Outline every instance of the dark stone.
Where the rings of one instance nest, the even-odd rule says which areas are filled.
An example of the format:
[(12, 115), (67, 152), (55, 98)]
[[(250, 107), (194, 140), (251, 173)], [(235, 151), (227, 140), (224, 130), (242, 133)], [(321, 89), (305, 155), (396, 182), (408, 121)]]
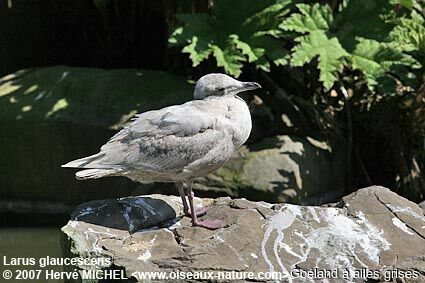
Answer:
[(172, 207), (162, 200), (148, 197), (133, 197), (129, 198), (101, 200), (96, 200), (79, 205), (71, 215), (71, 220), (80, 221), (106, 227), (123, 230), (127, 230), (131, 233), (136, 231), (153, 227), (168, 220), (175, 218), (176, 214)]

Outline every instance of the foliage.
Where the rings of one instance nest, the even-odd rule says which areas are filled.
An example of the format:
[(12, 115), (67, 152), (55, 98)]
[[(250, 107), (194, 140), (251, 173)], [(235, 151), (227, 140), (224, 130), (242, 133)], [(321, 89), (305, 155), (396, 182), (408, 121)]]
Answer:
[(275, 100), (268, 99), (269, 107), (279, 115), (293, 113), (300, 128), (306, 129), (312, 124), (326, 137), (333, 136), (344, 137), (349, 149), (348, 160), (357, 159), (362, 164), (359, 151), (369, 156), (368, 149), (360, 147), (376, 142), (379, 146), (373, 149), (376, 153), (382, 149), (383, 161), (396, 172), (398, 183), (405, 190), (416, 192), (409, 195), (417, 199), (425, 194), (424, 162), (416, 162), (425, 156), (425, 92), (424, 72), (425, 56), (425, 33), (424, 2), (420, 0), (374, 0), (310, 1), (292, 0), (280, 1), (214, 0), (210, 13), (177, 15), (182, 25), (178, 27), (170, 38), (170, 42), (183, 48), (183, 52), (189, 54), (194, 67), (209, 59), (229, 74), (237, 77), (251, 65), (259, 72), (249, 72), (250, 76), (257, 76), (268, 91), (275, 95)]
[(169, 42), (172, 44), (185, 45), (182, 52), (189, 54), (194, 67), (198, 65), (212, 55), (217, 62), (217, 66), (222, 67), (229, 74), (237, 77), (241, 74), (244, 63), (252, 63), (258, 68), (268, 72), (271, 64), (281, 65), (286, 63), (286, 56), (288, 52), (277, 37), (281, 36), (282, 31), (278, 28), (279, 18), (288, 12), (287, 7), (290, 1), (282, 1), (276, 2), (272, 0), (254, 1), (235, 0), (231, 2), (231, 6), (238, 9), (231, 9), (227, 0), (216, 0), (210, 15), (206, 13), (190, 14), (180, 14), (176, 17), (186, 25), (177, 28), (171, 36)]
[[(271, 62), (277, 65), (288, 65), (292, 67), (300, 67), (312, 62), (317, 58), (318, 78), (323, 84), (325, 90), (330, 90), (339, 79), (345, 69), (354, 69), (362, 73), (368, 87), (372, 92), (381, 82), (383, 87), (395, 87), (394, 77), (398, 79), (405, 77), (406, 70), (403, 65), (411, 70), (417, 69), (421, 66), (416, 58), (412, 56), (413, 50), (424, 55), (425, 47), (424, 17), (413, 9), (419, 4), (412, 0), (389, 1), (377, 0), (372, 2), (363, 0), (355, 1), (346, 1), (336, 13), (330, 6), (316, 3), (312, 5), (300, 3), (293, 5), (297, 1), (242, 1), (232, 2), (232, 7), (238, 7), (237, 12), (229, 7), (229, 3), (224, 0), (216, 0), (210, 15), (206, 13), (177, 15), (185, 25), (176, 29), (170, 39), (171, 43), (185, 45), (182, 52), (189, 53), (194, 67), (212, 55), (215, 59), (218, 67), (223, 67), (226, 72), (236, 77), (240, 75), (244, 64), (249, 63), (269, 73)], [(410, 13), (394, 13), (396, 5), (412, 9)], [(367, 11), (366, 18), (359, 16), (359, 11)], [(284, 46), (293, 45), (290, 55)]]
[[(391, 71), (393, 66), (410, 66), (414, 68), (419, 68), (420, 66), (416, 60), (411, 56), (405, 53), (401, 50), (393, 43), (384, 43), (373, 40), (365, 39), (361, 38), (356, 46), (354, 51), (351, 57), (352, 67), (363, 72), (364, 76), (369, 87), (371, 89), (378, 85), (378, 80), (383, 79), (388, 79), (387, 73)], [(399, 76), (403, 76), (403, 74), (398, 74)], [(398, 69), (402, 71), (405, 69)]]
[[(295, 31), (304, 35), (294, 39), (298, 43), (292, 50), (290, 64), (294, 67), (301, 66), (311, 61), (314, 57), (318, 56), (318, 68), (320, 71), (320, 78), (326, 90), (330, 89), (338, 79), (338, 75), (344, 67), (362, 71), (369, 89), (372, 90), (378, 85), (378, 81), (386, 78), (387, 73), (393, 71), (393, 66), (409, 66), (413, 68), (419, 68), (420, 64), (406, 51), (411, 51), (400, 47), (403, 41), (410, 40), (400, 32), (393, 32), (393, 37), (389, 37), (390, 41), (378, 41), (374, 39), (367, 39), (351, 33), (350, 38), (356, 38), (356, 42), (351, 42), (351, 46), (346, 46), (347, 50), (354, 50), (350, 53), (343, 48), (337, 36), (341, 37), (341, 33), (334, 33), (330, 31), (330, 26), (333, 21), (332, 12), (329, 6), (316, 4), (312, 6), (304, 4), (298, 4), (297, 7), (300, 13), (294, 13), (279, 26), (284, 30), (289, 31)], [(350, 26), (355, 25), (357, 29), (366, 30), (370, 29), (369, 23), (363, 20), (354, 22), (348, 22)], [(341, 23), (340, 18), (335, 21)], [(344, 29), (344, 25), (337, 30)], [(343, 12), (337, 16), (341, 15), (345, 16)], [(421, 20), (417, 20), (418, 24)]]
[(416, 11), (412, 10), (409, 17), (404, 17), (396, 21), (397, 24), (390, 34), (390, 38), (393, 42), (397, 43), (400, 49), (406, 52), (417, 52), (418, 56), (421, 56), (422, 64), (425, 62), (423, 61), (425, 54), (425, 20), (423, 16)]
[(298, 43), (292, 50), (291, 58), (290, 62), (291, 66), (296, 67), (302, 66), (311, 61), (318, 55), (318, 68), (320, 72), (319, 80), (323, 82), (325, 88), (329, 90), (337, 79), (337, 73), (343, 69), (344, 58), (349, 55), (340, 44), (337, 38), (328, 36), (327, 31), (333, 19), (332, 13), (329, 7), (316, 4), (312, 6), (304, 4), (298, 4), (297, 7), (300, 13), (295, 13), (281, 23), (279, 27), (285, 31), (294, 31), (303, 34), (307, 34), (295, 38), (294, 41)]

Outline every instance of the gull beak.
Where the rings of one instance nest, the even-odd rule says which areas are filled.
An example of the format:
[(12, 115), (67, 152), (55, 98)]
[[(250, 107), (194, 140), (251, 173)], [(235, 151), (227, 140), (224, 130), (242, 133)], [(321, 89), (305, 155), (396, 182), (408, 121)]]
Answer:
[(242, 82), (242, 86), (241, 86), (239, 91), (245, 91), (257, 89), (262, 87), (257, 83), (255, 82)]

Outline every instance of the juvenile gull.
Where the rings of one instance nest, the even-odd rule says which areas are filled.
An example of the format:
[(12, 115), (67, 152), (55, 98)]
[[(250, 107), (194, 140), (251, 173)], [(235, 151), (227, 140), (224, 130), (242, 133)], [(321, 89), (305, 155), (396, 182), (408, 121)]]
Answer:
[[(185, 214), (191, 216), (193, 225), (214, 229), (220, 228), (222, 224), (220, 220), (206, 220), (201, 222), (197, 222), (197, 215), (205, 213), (206, 209), (194, 212), (192, 185), (194, 178), (207, 175), (222, 166), (243, 143), (248, 139), (252, 126), (249, 108), (243, 99), (238, 96), (239, 92), (261, 88), (256, 82), (241, 82), (223, 74), (209, 74), (202, 77), (197, 81), (194, 92), (194, 100), (181, 104), (138, 114), (131, 124), (113, 136), (106, 144), (102, 146), (99, 153), (69, 162), (61, 167), (82, 168), (86, 169), (76, 173), (76, 178), (82, 180), (99, 178), (107, 176), (124, 176), (141, 183), (162, 182), (172, 182), (176, 184), (183, 203)], [(185, 183), (187, 187), (188, 207), (183, 187)]]

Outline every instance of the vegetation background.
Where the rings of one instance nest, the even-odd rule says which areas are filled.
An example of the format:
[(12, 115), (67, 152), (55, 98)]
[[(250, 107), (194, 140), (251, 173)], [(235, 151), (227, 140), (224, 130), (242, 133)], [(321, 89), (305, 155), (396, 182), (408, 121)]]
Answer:
[[(423, 200), (425, 187), (424, 178), (425, 91), (423, 67), (425, 56), (425, 37), (424, 6), (422, 1), (319, 1), (254, 1), (249, 6), (243, 1), (224, 1), (216, 0), (206, 12), (193, 14), (189, 13), (177, 14), (177, 19), (182, 23), (171, 36), (169, 42), (183, 47), (182, 52), (189, 55), (193, 67), (215, 65), (234, 77), (245, 75), (261, 82), (279, 102), (268, 105), (276, 114), (291, 113), (296, 125), (293, 133), (304, 135), (308, 134), (329, 140), (342, 139), (348, 148), (349, 183), (351, 188), (372, 184), (383, 184), (416, 201)], [(280, 125), (273, 129), (273, 133), (288, 133), (288, 129)]]
[[(265, 123), (258, 124), (249, 144), (280, 135), (308, 137), (333, 145), (342, 144), (344, 148), (344, 192), (348, 193), (358, 188), (374, 184), (383, 185), (416, 202), (424, 201), (425, 183), (425, 90), (424, 75), (425, 53), (425, 6), (423, 0), (339, 0), (317, 1), (279, 0), (201, 0), (197, 1), (181, 0), (150, 1), (146, 0), (61, 0), (25, 1), (3, 0), (0, 4), (0, 93), (0, 102), (3, 112), (3, 150), (5, 158), (0, 168), (16, 180), (42, 166), (38, 160), (47, 160), (56, 153), (53, 145), (46, 146), (42, 158), (32, 151), (24, 156), (25, 146), (13, 146), (14, 140), (38, 142), (40, 150), (51, 138), (40, 139), (26, 133), (38, 123), (38, 136), (42, 136), (47, 124), (58, 135), (66, 135), (73, 145), (67, 145), (68, 159), (74, 149), (82, 155), (93, 153), (119, 126), (114, 120), (127, 121), (132, 115), (128, 103), (143, 104), (138, 110), (146, 110), (153, 105), (169, 104), (190, 99), (190, 93), (163, 102), (167, 92), (192, 89), (175, 82), (174, 74), (192, 82), (205, 73), (223, 72), (240, 79), (259, 82), (264, 90), (247, 99), (250, 105), (261, 109), (267, 118)], [(108, 100), (109, 105), (99, 103), (95, 117), (90, 116), (99, 97), (89, 98), (87, 87), (68, 88), (68, 98), (51, 104), (21, 105), (18, 112), (14, 107), (16, 101), (26, 101), (26, 92), (47, 88), (56, 89), (55, 84), (47, 86), (52, 70), (39, 68), (57, 65), (109, 69), (152, 70), (160, 73), (144, 73), (145, 79), (155, 86), (140, 86), (140, 93), (155, 89), (157, 95), (137, 99), (138, 85), (129, 85), (123, 96)], [(46, 178), (35, 172), (24, 185), (29, 188), (22, 191), (13, 190), (14, 183), (5, 177), (2, 182), (3, 199), (30, 199), (28, 191), (35, 192), (35, 198), (44, 194), (43, 188), (51, 185), (38, 181)], [(76, 84), (89, 85), (92, 77), (109, 78), (100, 90), (114, 92), (114, 83), (126, 81), (126, 77), (118, 71), (106, 73), (98, 69), (81, 69)], [(80, 127), (78, 134), (71, 134), (68, 124), (59, 124), (60, 118), (73, 114), (73, 123), (82, 121), (89, 116), (91, 124), (109, 129), (104, 131)], [(57, 182), (50, 186), (57, 191), (65, 178), (56, 168), (66, 159), (62, 157), (43, 172)], [(66, 199), (80, 194), (66, 188), (63, 193)], [(84, 136), (92, 144), (84, 148), (78, 145)], [(30, 80), (38, 82), (36, 88), (28, 82), (25, 89), (21, 86)], [(66, 76), (66, 66), (54, 69)], [(156, 74), (169, 76), (167, 81), (161, 81)], [(37, 107), (43, 116), (31, 116)], [(79, 200), (105, 197), (96, 194)], [(39, 70), (31, 76), (26, 70)], [(107, 118), (116, 112), (118, 119)], [(69, 172), (67, 178), (75, 182)], [(102, 186), (112, 183), (101, 181)]]

